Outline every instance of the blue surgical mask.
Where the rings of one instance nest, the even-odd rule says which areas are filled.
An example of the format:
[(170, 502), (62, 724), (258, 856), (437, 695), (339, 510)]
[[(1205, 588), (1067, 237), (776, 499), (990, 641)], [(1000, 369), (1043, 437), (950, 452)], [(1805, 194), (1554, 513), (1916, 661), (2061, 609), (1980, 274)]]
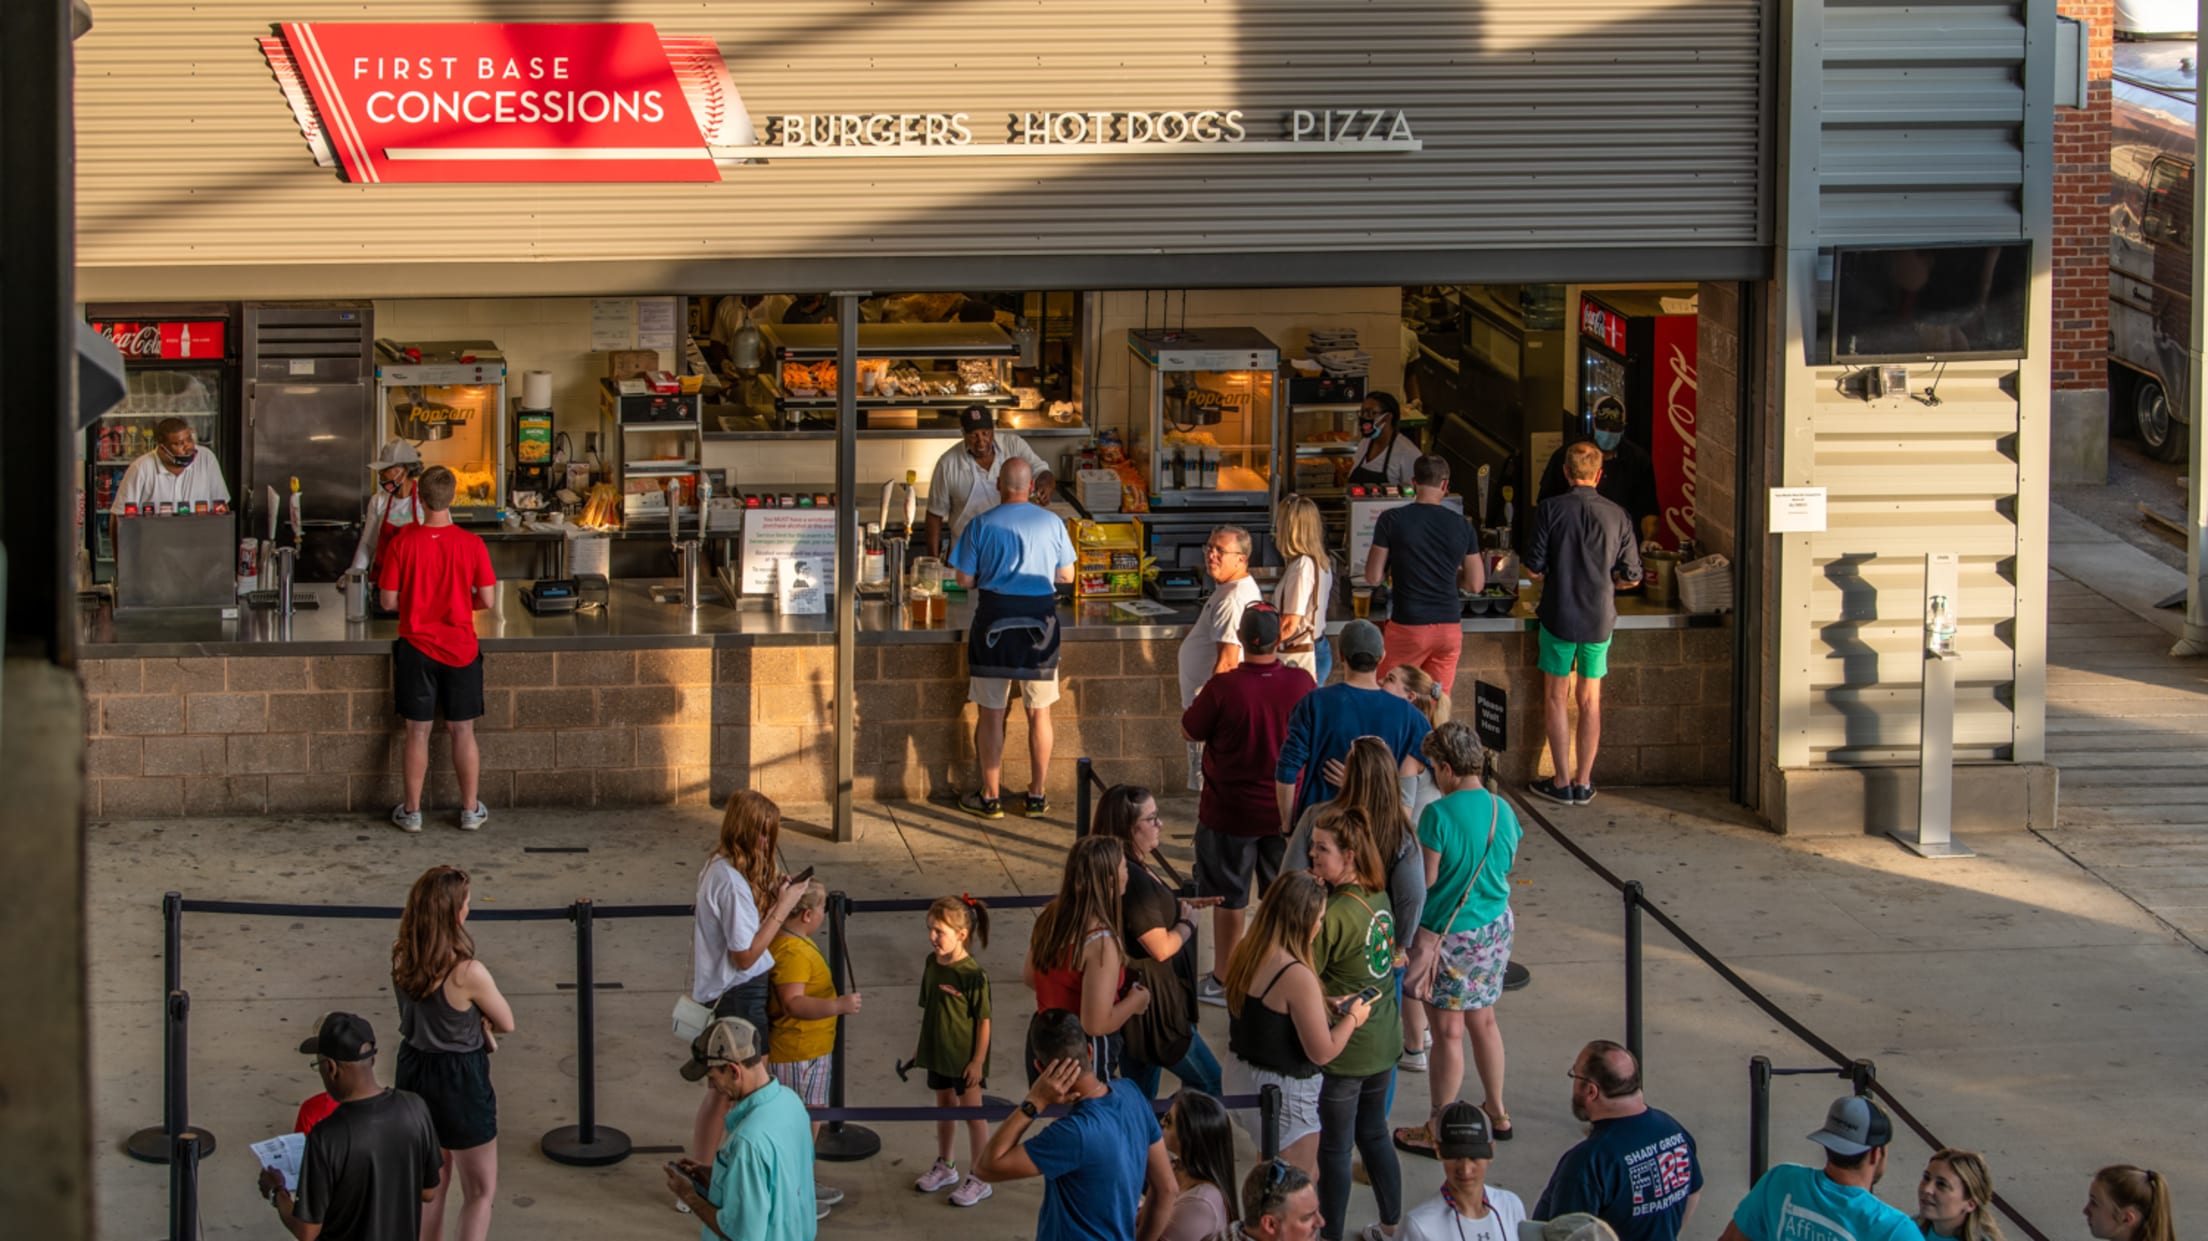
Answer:
[(1593, 438), (1596, 445), (1605, 453), (1614, 452), (1622, 442), (1623, 434), (1622, 430), (1608, 430), (1599, 428), (1594, 431)]

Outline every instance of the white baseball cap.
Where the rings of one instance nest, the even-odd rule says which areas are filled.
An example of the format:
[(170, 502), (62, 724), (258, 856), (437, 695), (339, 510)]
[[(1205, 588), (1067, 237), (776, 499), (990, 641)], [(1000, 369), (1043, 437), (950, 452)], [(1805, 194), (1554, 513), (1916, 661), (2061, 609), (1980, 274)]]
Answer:
[(367, 468), (377, 472), (397, 466), (420, 467), (422, 462), (418, 449), (411, 443), (403, 439), (394, 438), (384, 445), (377, 459), (369, 463)]

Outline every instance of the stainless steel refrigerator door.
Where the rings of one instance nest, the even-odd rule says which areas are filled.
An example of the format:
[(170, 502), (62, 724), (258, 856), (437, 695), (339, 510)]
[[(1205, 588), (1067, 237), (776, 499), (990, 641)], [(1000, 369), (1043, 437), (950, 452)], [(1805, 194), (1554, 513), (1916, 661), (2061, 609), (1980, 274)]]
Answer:
[(248, 388), (246, 432), (249, 471), (246, 499), (257, 510), (264, 487), (274, 487), (282, 504), (289, 492), (290, 479), (296, 475), (302, 486), (302, 517), (310, 523), (358, 523), (362, 518), (368, 493), (368, 463), (375, 457), (371, 427), (371, 394), (368, 380), (329, 384), (290, 384), (253, 381)]

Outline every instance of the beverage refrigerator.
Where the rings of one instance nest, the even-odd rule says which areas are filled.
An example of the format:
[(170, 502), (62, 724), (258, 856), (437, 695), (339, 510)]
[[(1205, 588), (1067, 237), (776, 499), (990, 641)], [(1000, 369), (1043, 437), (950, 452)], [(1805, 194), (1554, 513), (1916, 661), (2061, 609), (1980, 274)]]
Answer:
[(1599, 399), (1614, 396), (1627, 410), (1626, 438), (1646, 451), (1654, 467), (1658, 513), (1656, 539), (1671, 551), (1694, 536), (1698, 394), (1696, 313), (1665, 313), (1677, 300), (1631, 291), (1607, 291), (1602, 299), (1583, 294), (1580, 307), (1581, 415), (1574, 439), (1592, 435), (1592, 413)]
[(201, 450), (211, 452), (234, 499), (239, 491), (238, 459), (239, 395), (236, 306), (223, 304), (135, 304), (88, 306), (87, 322), (116, 345), (126, 368), (126, 397), (87, 429), (80, 449), (83, 472), (79, 511), (81, 531), (97, 582), (113, 580), (114, 552), (107, 522), (122, 478), (131, 463), (155, 448), (154, 428), (163, 418), (178, 417), (191, 427)]

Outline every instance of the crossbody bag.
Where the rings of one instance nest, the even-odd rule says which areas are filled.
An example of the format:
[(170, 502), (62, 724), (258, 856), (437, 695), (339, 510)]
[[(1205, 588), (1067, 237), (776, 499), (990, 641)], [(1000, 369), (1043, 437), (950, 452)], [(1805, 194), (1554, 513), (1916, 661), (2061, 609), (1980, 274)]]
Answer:
[[(1444, 936), (1420, 926), (1415, 932), (1409, 952), (1403, 986), (1406, 994), (1422, 1001), (1430, 999), (1433, 985), (1437, 972)], [(1491, 819), (1485, 847), (1481, 857), (1444, 926), (1451, 926), (1467, 901), (1491, 854), (1499, 817), (1500, 800), (1491, 793)]]

